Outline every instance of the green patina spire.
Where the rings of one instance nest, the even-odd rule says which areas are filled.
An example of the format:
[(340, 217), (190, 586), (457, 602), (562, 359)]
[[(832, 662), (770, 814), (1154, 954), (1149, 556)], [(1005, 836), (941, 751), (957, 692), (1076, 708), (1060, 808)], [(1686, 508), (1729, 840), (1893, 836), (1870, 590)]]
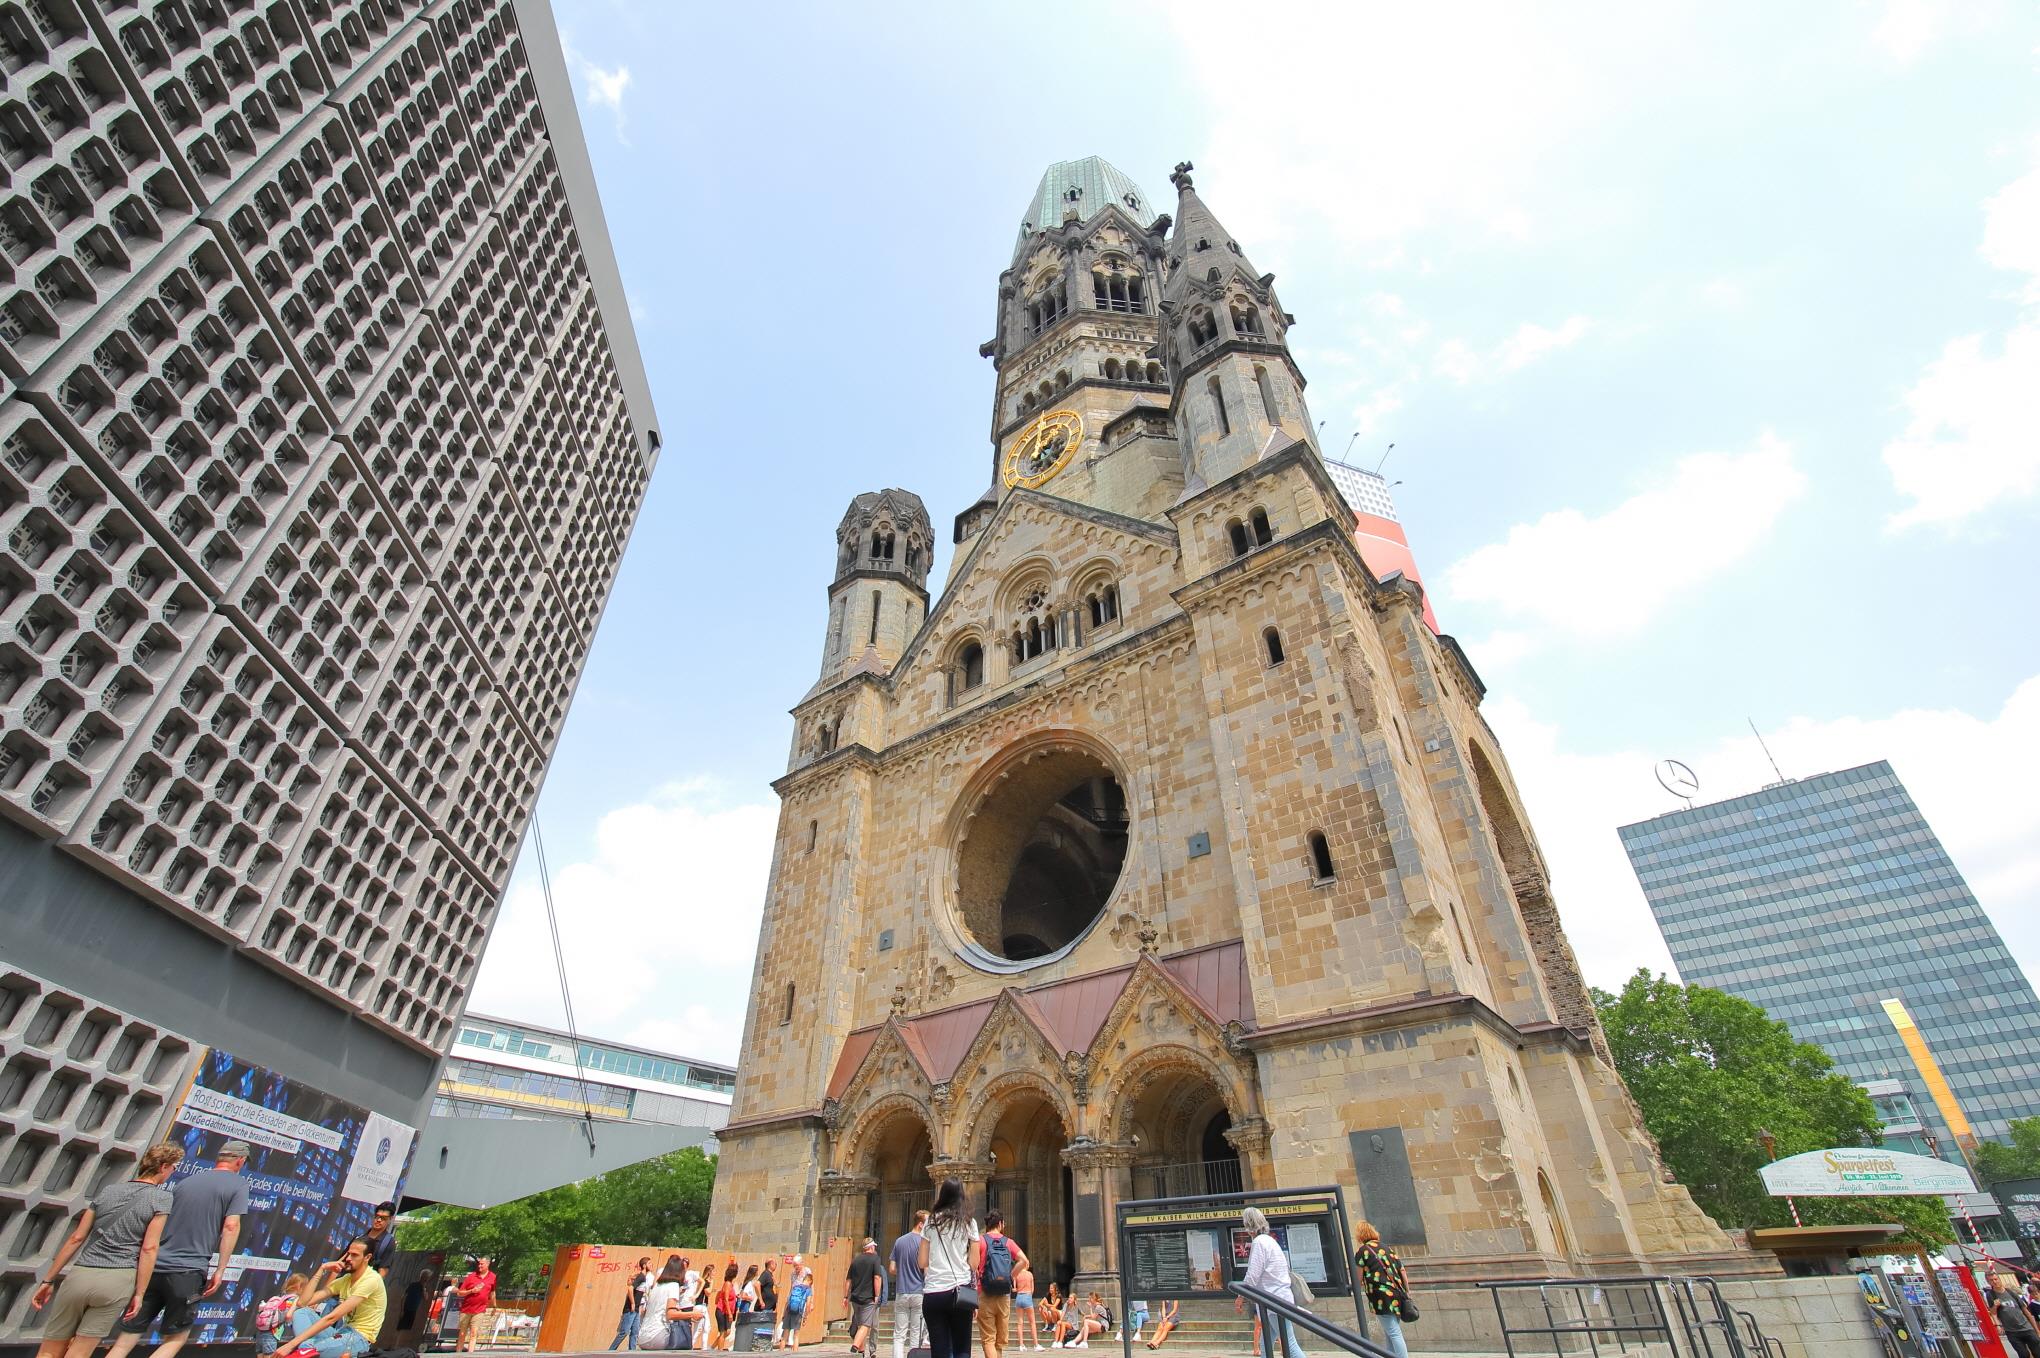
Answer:
[(1143, 226), (1152, 222), (1158, 212), (1148, 196), (1132, 178), (1099, 156), (1092, 156), (1053, 164), (1044, 174), (1024, 214), (1016, 246), (1031, 234), (1062, 225), (1068, 212), (1074, 210), (1080, 220), (1086, 220), (1109, 205), (1118, 205)]

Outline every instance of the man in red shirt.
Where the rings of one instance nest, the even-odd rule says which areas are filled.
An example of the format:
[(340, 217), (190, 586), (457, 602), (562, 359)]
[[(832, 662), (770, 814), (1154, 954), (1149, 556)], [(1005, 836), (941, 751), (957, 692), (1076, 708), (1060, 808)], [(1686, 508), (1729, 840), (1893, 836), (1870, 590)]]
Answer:
[(461, 1281), (456, 1288), (460, 1310), (460, 1327), (456, 1350), (472, 1352), (476, 1349), (480, 1335), (482, 1314), (492, 1305), (496, 1281), (489, 1258), (485, 1256), (478, 1259), (474, 1268)]

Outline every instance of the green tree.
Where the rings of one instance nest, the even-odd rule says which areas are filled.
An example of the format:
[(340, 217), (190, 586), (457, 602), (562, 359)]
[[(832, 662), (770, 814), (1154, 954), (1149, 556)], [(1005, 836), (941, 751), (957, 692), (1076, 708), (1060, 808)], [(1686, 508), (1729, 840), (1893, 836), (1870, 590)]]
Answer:
[[(1790, 1225), (1790, 1207), (1765, 1191), (1758, 1173), (1768, 1156), (1758, 1133), (1770, 1132), (1779, 1157), (1838, 1146), (1876, 1144), (1881, 1128), (1869, 1098), (1846, 1077), (1835, 1072), (1831, 1058), (1816, 1045), (1798, 1041), (1758, 1006), (1708, 987), (1685, 987), (1640, 969), (1617, 996), (1596, 990), (1595, 1001), (1617, 1066), (1673, 1173), (1708, 1214), (1730, 1228)], [(1907, 1226), (1905, 1242), (1926, 1246), (1944, 1244), (1954, 1238), (1944, 1205), (1939, 1198), (1798, 1199), (1800, 1215), (1807, 1225), (1894, 1222)]]
[(2010, 1180), (2040, 1177), (2040, 1116), (2013, 1120), (2010, 1124), (2011, 1143), (1983, 1142), (1978, 1146), (1975, 1159), (1979, 1177), (1989, 1184), (1996, 1184)]
[(505, 1286), (536, 1289), (560, 1245), (585, 1242), (651, 1246), (702, 1246), (717, 1159), (691, 1147), (578, 1182), (484, 1209), (438, 1206), (415, 1214), (399, 1226), (399, 1246), (406, 1250), (443, 1250), (449, 1255), (488, 1255)]

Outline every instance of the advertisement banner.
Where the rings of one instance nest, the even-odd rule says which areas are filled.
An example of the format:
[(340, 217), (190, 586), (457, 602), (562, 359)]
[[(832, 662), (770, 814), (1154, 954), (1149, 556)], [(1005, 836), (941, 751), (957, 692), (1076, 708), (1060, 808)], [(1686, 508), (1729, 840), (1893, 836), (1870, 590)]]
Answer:
[(1770, 1196), (1832, 1197), (1938, 1195), (1978, 1192), (1970, 1174), (1963, 1166), (1924, 1156), (1879, 1148), (1837, 1148), (1803, 1153), (1763, 1165), (1759, 1171)]
[(194, 1080), (174, 1112), (166, 1138), (184, 1146), (185, 1157), (170, 1185), (211, 1166), (220, 1146), (233, 1139), (248, 1142), (253, 1155), (242, 1171), (249, 1181), (249, 1207), (222, 1289), (199, 1304), (192, 1339), (202, 1344), (253, 1340), (252, 1318), (261, 1301), (277, 1293), (288, 1273), (309, 1273), (341, 1253), (347, 1241), (367, 1229), (375, 1202), (398, 1199), (415, 1140), (415, 1129), (215, 1048), (204, 1053)]

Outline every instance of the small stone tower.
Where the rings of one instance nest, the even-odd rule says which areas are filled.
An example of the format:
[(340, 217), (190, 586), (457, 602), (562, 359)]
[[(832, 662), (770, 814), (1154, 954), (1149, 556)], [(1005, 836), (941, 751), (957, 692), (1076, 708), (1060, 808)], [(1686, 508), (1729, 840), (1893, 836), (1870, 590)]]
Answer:
[(1289, 352), (1285, 335), (1295, 319), (1284, 312), (1273, 288), (1274, 275), (1256, 275), (1244, 252), (1195, 192), (1186, 161), (1170, 176), (1179, 193), (1178, 210), (1166, 255), (1160, 343), (1167, 360), (1177, 437), (1184, 461), (1185, 491), (1192, 493), (1219, 482), (1295, 440), (1315, 446), (1315, 432), (1303, 398), (1304, 381)]
[(929, 517), (919, 496), (905, 490), (887, 489), (855, 496), (837, 529), (837, 564), (830, 590), (829, 624), (818, 687), (825, 687), (856, 672), (888, 673), (920, 626), (928, 609), (927, 579), (931, 558), (932, 537)]

